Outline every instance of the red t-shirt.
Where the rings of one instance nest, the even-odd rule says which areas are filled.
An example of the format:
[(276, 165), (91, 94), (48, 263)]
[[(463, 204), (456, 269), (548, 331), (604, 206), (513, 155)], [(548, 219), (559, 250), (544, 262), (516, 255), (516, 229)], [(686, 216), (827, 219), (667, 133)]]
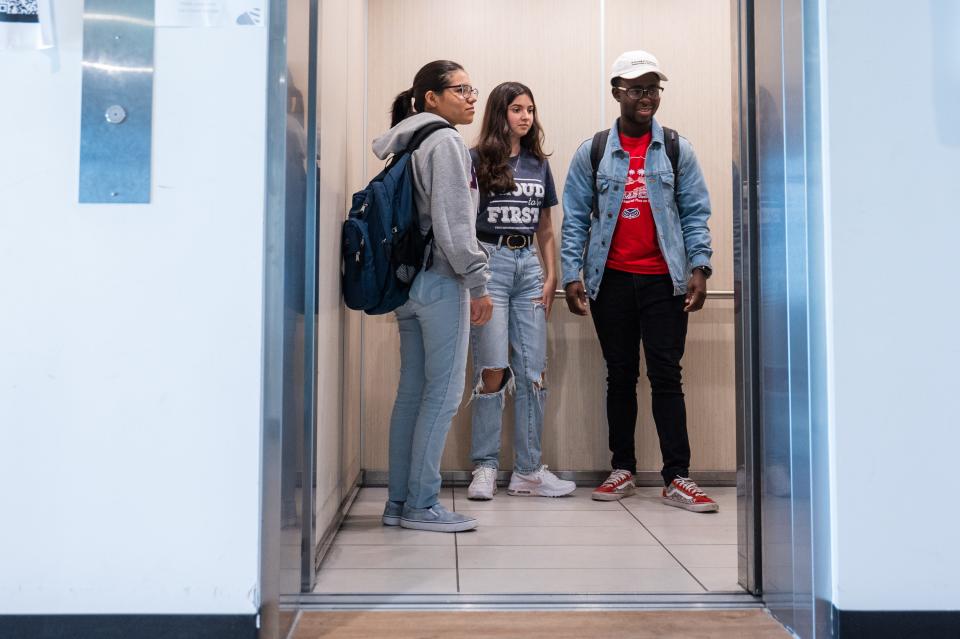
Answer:
[(647, 194), (647, 189), (644, 175), (645, 157), (651, 138), (651, 132), (639, 138), (630, 137), (620, 134), (621, 145), (630, 156), (630, 163), (620, 210), (607, 259), (607, 267), (617, 270), (638, 274), (667, 274), (669, 270), (661, 252), (657, 239), (657, 232)]

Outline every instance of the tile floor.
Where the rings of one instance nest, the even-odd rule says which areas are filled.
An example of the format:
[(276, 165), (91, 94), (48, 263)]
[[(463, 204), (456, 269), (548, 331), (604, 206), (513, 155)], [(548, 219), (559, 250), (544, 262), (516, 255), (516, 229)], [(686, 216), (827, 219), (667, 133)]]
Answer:
[(481, 523), (477, 530), (453, 534), (414, 531), (381, 525), (380, 518), (386, 494), (386, 488), (362, 488), (321, 567), (315, 593), (383, 594), (464, 593), (479, 594), (530, 593), (674, 593), (743, 592), (737, 583), (736, 507), (735, 488), (712, 488), (707, 491), (720, 505), (720, 513), (697, 514), (660, 504), (658, 488), (639, 488), (636, 495), (618, 502), (597, 502), (590, 499), (590, 488), (581, 487), (569, 498), (509, 497), (503, 487), (491, 502), (467, 501), (465, 487), (444, 487), (440, 499), (447, 508), (476, 516)]

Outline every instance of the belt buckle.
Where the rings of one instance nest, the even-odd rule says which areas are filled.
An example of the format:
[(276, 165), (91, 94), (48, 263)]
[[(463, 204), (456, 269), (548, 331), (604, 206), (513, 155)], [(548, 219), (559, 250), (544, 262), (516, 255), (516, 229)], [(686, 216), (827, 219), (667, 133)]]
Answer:
[[(526, 236), (522, 235), (507, 235), (505, 243), (507, 247), (512, 250), (516, 250), (524, 248), (527, 246), (527, 240)], [(520, 242), (517, 244), (513, 244), (514, 241)]]

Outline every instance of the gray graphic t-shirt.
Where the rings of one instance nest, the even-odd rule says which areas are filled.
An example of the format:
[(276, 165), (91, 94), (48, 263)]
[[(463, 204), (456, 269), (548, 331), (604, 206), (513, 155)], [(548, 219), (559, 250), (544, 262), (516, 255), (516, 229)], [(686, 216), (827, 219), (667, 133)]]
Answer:
[[(557, 206), (558, 200), (552, 173), (547, 160), (540, 161), (529, 153), (526, 149), (522, 149), (520, 155), (509, 159), (508, 164), (513, 173), (516, 187), (512, 192), (497, 194), (481, 193), (480, 205), (477, 222), (477, 231), (498, 235), (513, 234), (533, 235), (539, 225), (541, 209)], [(480, 162), (476, 148), (470, 150), (475, 167)]]

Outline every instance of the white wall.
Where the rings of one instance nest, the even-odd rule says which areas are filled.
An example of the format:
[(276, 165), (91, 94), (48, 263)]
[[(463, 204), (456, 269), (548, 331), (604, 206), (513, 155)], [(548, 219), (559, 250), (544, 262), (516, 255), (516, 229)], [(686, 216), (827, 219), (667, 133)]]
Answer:
[(952, 502), (960, 440), (960, 334), (957, 330), (956, 244), (960, 231), (960, 40), (960, 7), (955, 2), (935, 0), (911, 4), (860, 0), (825, 4), (828, 153), (827, 181), (828, 231), (832, 238), (832, 328), (835, 410), (834, 603), (843, 610), (957, 610), (956, 574), (960, 573), (960, 555), (954, 542), (960, 519)]
[(206, 613), (251, 614), (257, 611), (261, 336), (266, 30), (262, 28), (157, 30), (151, 205), (77, 205), (82, 2), (54, 2), (59, 49), (52, 52), (0, 52), (0, 363), (0, 613)]

